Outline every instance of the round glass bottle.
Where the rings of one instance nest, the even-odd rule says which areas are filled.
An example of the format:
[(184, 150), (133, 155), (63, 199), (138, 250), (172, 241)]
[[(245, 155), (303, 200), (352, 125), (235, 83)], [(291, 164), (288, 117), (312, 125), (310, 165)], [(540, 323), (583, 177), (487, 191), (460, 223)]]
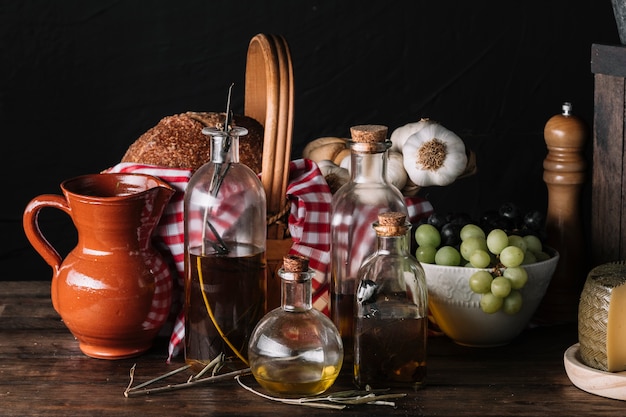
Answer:
[(378, 216), (379, 220), (372, 225), (376, 232), (378, 250), (365, 260), (358, 274), (358, 284), (355, 295), (354, 362), (354, 377), (356, 385), (364, 389), (367, 385), (374, 388), (397, 387), (411, 387), (417, 389), (424, 384), (426, 375), (427, 331), (428, 324), (427, 309), (428, 296), (424, 270), (418, 261), (409, 252), (409, 235), (411, 226), (403, 213), (388, 212)]
[(300, 256), (286, 255), (283, 266), (278, 272), (282, 285), (281, 298), (281, 307), (276, 308), (265, 315), (253, 332), (248, 350), (251, 371), (258, 383), (270, 392), (281, 395), (315, 395), (325, 392), (335, 381), (341, 369), (343, 361), (343, 345), (338, 331), (330, 319), (312, 306), (311, 280), (315, 272), (308, 267), (308, 259)]
[(247, 348), (252, 331), (264, 313), (266, 222), (266, 195), (259, 177), (246, 165), (239, 163), (239, 137), (248, 133), (245, 128), (231, 127), (226, 130), (215, 128), (204, 128), (202, 133), (211, 137), (211, 161), (198, 169), (190, 179), (185, 195), (184, 207), (185, 265), (185, 361), (198, 371), (222, 353), (235, 369), (247, 366)]
[(377, 219), (378, 214), (385, 212), (392, 211), (408, 214), (407, 208), (401, 192), (387, 180), (387, 152), (392, 143), (387, 138), (387, 127), (379, 125), (360, 125), (351, 128), (351, 180), (334, 193), (331, 204), (331, 262), (330, 313), (333, 321), (339, 330), (343, 340), (346, 362), (352, 362), (353, 340), (354, 297), (358, 271), (364, 259), (376, 250), (376, 235), (371, 226)]

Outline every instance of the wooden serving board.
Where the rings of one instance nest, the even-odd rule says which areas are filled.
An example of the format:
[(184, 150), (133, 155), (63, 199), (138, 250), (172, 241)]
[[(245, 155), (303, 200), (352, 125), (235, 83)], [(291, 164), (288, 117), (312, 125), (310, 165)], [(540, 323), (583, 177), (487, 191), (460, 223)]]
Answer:
[(587, 392), (604, 397), (619, 400), (626, 400), (626, 371), (622, 372), (607, 372), (592, 368), (586, 365), (580, 360), (579, 349), (579, 343), (576, 343), (566, 350), (564, 357), (564, 365), (568, 376), (573, 384), (579, 388)]

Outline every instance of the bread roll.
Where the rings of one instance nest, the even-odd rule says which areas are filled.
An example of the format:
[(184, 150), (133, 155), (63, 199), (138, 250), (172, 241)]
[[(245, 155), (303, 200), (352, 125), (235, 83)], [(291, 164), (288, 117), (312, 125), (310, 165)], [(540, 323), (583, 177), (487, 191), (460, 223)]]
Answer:
[[(204, 164), (210, 161), (210, 137), (202, 134), (202, 129), (207, 126), (211, 127), (222, 126), (225, 118), (225, 113), (211, 112), (187, 112), (181, 114), (163, 117), (159, 123), (140, 136), (135, 142), (130, 145), (120, 162), (128, 162), (139, 163), (176, 168), (186, 168), (194, 171)], [(240, 162), (248, 166), (257, 174), (261, 172), (262, 155), (263, 151), (263, 126), (256, 120), (243, 115), (233, 115), (232, 125), (244, 127), (248, 130), (248, 134), (240, 137), (239, 150)]]

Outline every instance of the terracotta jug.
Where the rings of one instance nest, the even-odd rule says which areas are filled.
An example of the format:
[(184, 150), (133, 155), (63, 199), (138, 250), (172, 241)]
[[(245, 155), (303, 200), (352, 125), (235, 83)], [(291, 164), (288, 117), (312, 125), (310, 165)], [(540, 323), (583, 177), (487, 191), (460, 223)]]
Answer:
[[(68, 328), (76, 338), (83, 353), (91, 357), (106, 359), (119, 359), (137, 356), (149, 349), (168, 315), (171, 303), (171, 272), (160, 252), (152, 244), (153, 233), (167, 204), (175, 191), (170, 185), (156, 177), (140, 174), (125, 174), (104, 173), (85, 175), (64, 181), (61, 185), (63, 195), (43, 194), (31, 200), (24, 211), (23, 226), (28, 239), (35, 249), (52, 268), (51, 298), (54, 307)], [(44, 208), (57, 208), (70, 216), (78, 232), (77, 246), (63, 259), (43, 235), (38, 223), (38, 213)]]

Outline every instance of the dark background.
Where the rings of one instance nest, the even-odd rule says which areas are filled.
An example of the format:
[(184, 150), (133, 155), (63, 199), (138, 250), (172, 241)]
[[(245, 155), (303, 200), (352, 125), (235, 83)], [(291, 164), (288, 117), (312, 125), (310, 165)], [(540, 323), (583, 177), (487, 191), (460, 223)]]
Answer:
[[(259, 32), (284, 34), (291, 48), (295, 78), (295, 115), (292, 159), (296, 159), (307, 142), (320, 136), (348, 136), (350, 126), (366, 123), (384, 124), (392, 129), (428, 116), (460, 135), (478, 156), (479, 173), (452, 185), (421, 191), (439, 211), (463, 211), (475, 216), (506, 201), (545, 210), (548, 200), (541, 167), (547, 152), (543, 136), (544, 125), (568, 100), (574, 104), (574, 112), (591, 126), (593, 119), (593, 75), (590, 71), (590, 52), (592, 43), (620, 44), (610, 0), (438, 1), (265, 0), (155, 1), (1, 0), (0, 5), (0, 121), (3, 191), (0, 219), (0, 280), (48, 279), (52, 272), (25, 239), (20, 218), (29, 199), (43, 193), (60, 193), (59, 182), (73, 176), (96, 172), (118, 163), (129, 144), (165, 116), (188, 111), (224, 111), (228, 86), (234, 82), (233, 111), (243, 112), (245, 61), (249, 40)], [(64, 213), (41, 214), (41, 228), (62, 253), (74, 246), (75, 231)], [(587, 183), (582, 203), (585, 214), (589, 203)], [(584, 154), (591, 165), (591, 136)]]

